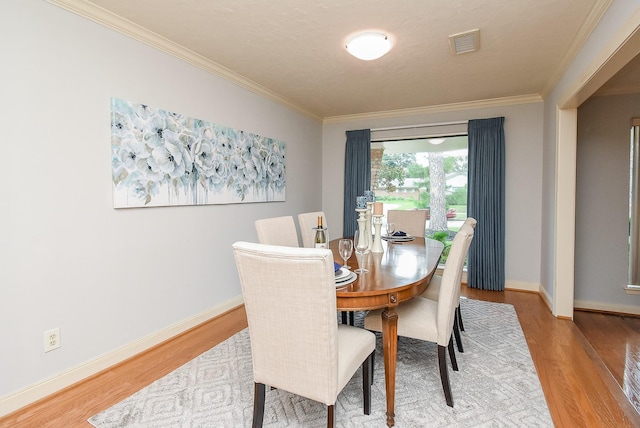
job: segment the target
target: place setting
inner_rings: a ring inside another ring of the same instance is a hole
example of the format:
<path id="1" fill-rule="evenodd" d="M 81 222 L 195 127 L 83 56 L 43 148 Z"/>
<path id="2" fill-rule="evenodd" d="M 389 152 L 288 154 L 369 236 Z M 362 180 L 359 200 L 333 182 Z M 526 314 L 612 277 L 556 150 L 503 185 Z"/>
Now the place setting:
<path id="1" fill-rule="evenodd" d="M 393 243 L 399 243 L 412 241 L 416 238 L 414 236 L 410 235 L 403 231 L 395 231 L 395 223 L 386 223 L 386 230 L 387 234 L 380 237 L 384 240 Z"/>
<path id="2" fill-rule="evenodd" d="M 344 262 L 342 266 L 338 263 L 334 262 L 335 274 L 335 281 L 336 287 L 347 285 L 353 282 L 357 279 L 357 274 L 351 271 L 349 266 L 347 265 L 347 261 L 351 256 L 353 252 L 353 241 L 350 239 L 340 239 L 339 244 L 339 253 Z"/>

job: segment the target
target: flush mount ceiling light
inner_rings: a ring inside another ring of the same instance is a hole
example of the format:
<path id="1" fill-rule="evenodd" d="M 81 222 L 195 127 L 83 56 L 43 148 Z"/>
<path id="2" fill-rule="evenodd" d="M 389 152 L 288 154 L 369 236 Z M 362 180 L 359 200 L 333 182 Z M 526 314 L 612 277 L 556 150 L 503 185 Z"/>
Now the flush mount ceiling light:
<path id="1" fill-rule="evenodd" d="M 357 58 L 364 60 L 372 60 L 380 58 L 388 52 L 391 48 L 391 43 L 387 36 L 381 33 L 369 32 L 361 33 L 350 39 L 346 45 L 346 48 L 349 53 Z"/>
<path id="2" fill-rule="evenodd" d="M 437 145 L 438 145 L 444 142 L 445 140 L 445 138 L 431 138 L 427 140 L 430 144 Z"/>

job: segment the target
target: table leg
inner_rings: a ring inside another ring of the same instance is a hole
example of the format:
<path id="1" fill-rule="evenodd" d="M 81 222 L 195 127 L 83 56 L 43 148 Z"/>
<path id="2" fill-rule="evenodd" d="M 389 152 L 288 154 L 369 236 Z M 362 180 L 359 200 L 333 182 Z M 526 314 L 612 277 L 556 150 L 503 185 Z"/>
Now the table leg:
<path id="1" fill-rule="evenodd" d="M 394 406 L 395 396 L 396 367 L 397 351 L 397 322 L 398 318 L 397 314 L 393 308 L 387 308 L 381 313 L 382 321 L 382 329 L 383 351 L 385 371 L 386 398 L 387 402 L 387 425 L 390 427 L 394 426 L 395 420 Z"/>

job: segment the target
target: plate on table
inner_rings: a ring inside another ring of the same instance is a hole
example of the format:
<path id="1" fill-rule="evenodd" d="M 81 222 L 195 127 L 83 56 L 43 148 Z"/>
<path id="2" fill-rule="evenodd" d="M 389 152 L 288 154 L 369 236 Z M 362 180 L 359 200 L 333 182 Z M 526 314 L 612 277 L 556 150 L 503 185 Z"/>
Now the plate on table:
<path id="1" fill-rule="evenodd" d="M 338 281 L 339 281 L 347 277 L 351 272 L 350 270 L 343 267 L 341 268 L 335 272 L 335 280 Z"/>
<path id="2" fill-rule="evenodd" d="M 411 241 L 415 239 L 416 238 L 410 235 L 398 236 L 390 235 L 392 236 L 382 236 L 382 239 L 393 242 L 406 242 Z"/>
<path id="3" fill-rule="evenodd" d="M 348 274 L 348 275 L 340 279 L 336 279 L 335 283 L 336 287 L 340 287 L 346 285 L 347 285 L 353 282 L 357 279 L 358 275 L 352 272 L 347 270 Z"/>

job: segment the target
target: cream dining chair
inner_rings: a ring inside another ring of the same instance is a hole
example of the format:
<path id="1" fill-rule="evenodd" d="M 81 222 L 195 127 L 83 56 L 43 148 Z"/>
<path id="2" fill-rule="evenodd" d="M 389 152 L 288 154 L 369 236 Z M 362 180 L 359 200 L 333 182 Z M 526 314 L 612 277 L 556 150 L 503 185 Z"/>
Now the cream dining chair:
<path id="1" fill-rule="evenodd" d="M 315 230 L 313 229 L 317 227 L 317 221 L 319 216 L 321 216 L 323 220 L 323 227 L 328 228 L 327 220 L 325 215 L 323 211 L 317 212 L 311 212 L 298 214 L 298 220 L 300 231 L 302 237 L 303 247 L 310 248 L 314 248 L 315 236 Z M 329 239 L 327 235 L 327 242 Z"/>
<path id="2" fill-rule="evenodd" d="M 323 211 L 319 211 L 317 212 L 311 212 L 298 214 L 298 221 L 303 243 L 303 247 L 309 248 L 313 248 L 315 243 L 315 231 L 313 228 L 317 227 L 317 221 L 319 216 L 322 216 L 323 220 L 323 227 L 328 229 L 328 225 L 326 217 Z M 351 311 L 341 311 L 342 324 L 347 324 L 354 325 L 355 321 L 355 314 Z M 327 232 L 327 242 L 329 242 L 329 236 Z"/>
<path id="3" fill-rule="evenodd" d="M 299 247 L 298 237 L 294 220 L 292 216 L 281 216 L 283 217 L 278 217 L 255 220 L 255 226 L 259 242 L 263 244 L 295 247 Z"/>
<path id="4" fill-rule="evenodd" d="M 447 405 L 453 407 L 453 401 L 447 366 L 446 355 L 448 350 L 454 372 L 458 370 L 452 339 L 452 332 L 455 315 L 456 299 L 456 288 L 459 287 L 463 263 L 470 243 L 473 237 L 473 229 L 468 226 L 463 226 L 454 238 L 445 266 L 438 301 L 417 297 L 398 305 L 396 309 L 397 317 L 397 335 L 437 343 L 440 377 Z M 364 325 L 367 330 L 382 331 L 381 310 L 375 310 L 366 315 Z"/>
<path id="5" fill-rule="evenodd" d="M 311 249 L 275 246 L 243 242 L 232 244 L 246 309 L 252 356 L 254 385 L 253 427 L 261 427 L 264 413 L 266 385 L 323 403 L 328 406 L 327 427 L 333 427 L 335 423 L 334 408 L 338 395 L 360 366 L 362 366 L 364 413 L 370 415 L 371 383 L 375 345 L 375 335 L 364 329 L 336 323 L 336 299 L 333 260 L 332 252 L 327 249 Z"/>
<path id="6" fill-rule="evenodd" d="M 426 220 L 426 210 L 387 210 L 387 223 L 395 223 L 395 231 L 402 231 L 410 235 L 425 238 Z"/>
<path id="7" fill-rule="evenodd" d="M 460 297 L 460 288 L 461 284 L 458 285 L 457 293 L 458 304 L 455 311 L 456 312 L 456 316 L 454 320 L 454 335 L 459 353 L 464 351 L 462 343 L 460 331 L 464 331 L 464 326 L 461 313 L 459 301 Z M 442 275 L 433 275 L 428 287 L 421 295 L 420 297 L 427 298 L 436 301 L 438 300 L 442 278 Z M 474 229 L 475 229 L 477 222 L 475 218 L 469 217 L 464 221 L 463 226 L 467 225 Z M 463 263 L 462 270 L 464 267 Z"/>

